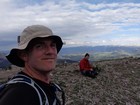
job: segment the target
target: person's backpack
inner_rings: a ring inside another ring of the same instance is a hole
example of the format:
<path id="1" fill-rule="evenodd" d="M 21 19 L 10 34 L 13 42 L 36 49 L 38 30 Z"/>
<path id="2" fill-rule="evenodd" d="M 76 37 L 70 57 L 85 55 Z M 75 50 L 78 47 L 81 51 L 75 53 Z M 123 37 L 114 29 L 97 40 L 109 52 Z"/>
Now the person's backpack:
<path id="1" fill-rule="evenodd" d="M 38 95 L 40 103 L 40 105 L 49 105 L 48 99 L 47 96 L 40 86 L 33 80 L 30 78 L 26 76 L 21 74 L 18 74 L 16 75 L 11 79 L 7 82 L 0 85 L 0 94 L 4 88 L 8 85 L 10 84 L 21 83 L 25 83 L 33 87 L 36 91 Z M 61 103 L 59 99 L 58 100 L 57 95 L 56 98 L 57 100 L 54 101 L 53 105 L 60 105 L 65 105 L 65 99 L 64 92 L 58 85 L 53 83 L 52 85 L 55 92 L 56 93 L 57 92 L 61 92 L 62 94 L 62 104 Z M 55 102 L 59 102 L 59 104 L 57 103 Z"/>

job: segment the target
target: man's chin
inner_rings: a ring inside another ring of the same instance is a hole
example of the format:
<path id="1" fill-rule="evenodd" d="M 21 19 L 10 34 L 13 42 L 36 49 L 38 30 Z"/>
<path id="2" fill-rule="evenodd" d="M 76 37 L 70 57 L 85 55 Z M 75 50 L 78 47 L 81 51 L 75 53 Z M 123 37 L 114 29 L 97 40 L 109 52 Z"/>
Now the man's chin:
<path id="1" fill-rule="evenodd" d="M 46 68 L 45 72 L 46 71 L 51 72 L 52 71 L 56 68 L 54 67 L 49 67 L 51 68 Z"/>
<path id="2" fill-rule="evenodd" d="M 44 74 L 49 73 L 50 73 L 55 69 L 46 69 L 48 70 L 44 69 L 40 71 Z"/>

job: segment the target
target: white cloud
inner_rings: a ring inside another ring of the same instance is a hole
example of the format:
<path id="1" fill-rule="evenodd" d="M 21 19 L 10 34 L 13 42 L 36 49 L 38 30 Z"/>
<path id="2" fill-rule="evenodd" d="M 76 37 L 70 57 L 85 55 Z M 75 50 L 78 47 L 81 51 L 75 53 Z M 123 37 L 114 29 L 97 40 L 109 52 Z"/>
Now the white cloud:
<path id="1" fill-rule="evenodd" d="M 25 2 L 18 0 L 1 0 L 0 3 L 0 15 L 1 19 L 0 21 L 1 25 L 0 32 L 0 40 L 5 40 L 5 38 L 4 34 L 7 36 L 7 41 L 11 40 L 15 41 L 17 39 L 13 39 L 13 37 L 15 38 L 27 25 L 38 24 L 42 24 L 48 26 L 53 29 L 55 35 L 56 34 L 61 35 L 64 40 L 67 44 L 65 45 L 84 45 L 85 43 L 90 45 L 112 44 L 110 45 L 117 44 L 122 44 L 127 45 L 128 39 L 124 39 L 124 41 L 120 41 L 117 39 L 108 41 L 105 38 L 103 42 L 102 39 L 97 39 L 99 36 L 104 38 L 110 36 L 110 38 L 115 36 L 115 38 L 119 34 L 123 34 L 127 35 L 128 33 L 132 31 L 131 26 L 135 30 L 137 30 L 134 35 L 140 33 L 140 28 L 138 28 L 138 25 L 140 27 L 140 4 L 132 3 L 124 3 L 100 4 L 94 5 L 96 4 L 91 4 L 84 2 L 77 2 L 73 0 L 65 0 L 57 1 L 55 2 L 51 0 L 47 0 L 41 3 L 36 3 L 38 2 L 30 3 L 34 1 L 30 0 Z M 135 42 L 137 46 L 139 39 L 138 41 L 136 37 L 135 41 L 132 40 L 131 39 L 133 46 Z M 137 26 L 137 29 L 136 29 L 133 26 Z M 132 39 L 130 35 L 129 34 L 129 38 Z M 122 33 L 122 32 L 126 32 L 127 33 Z M 115 34 L 113 33 L 116 32 Z M 12 35 L 9 34 L 11 33 Z"/>

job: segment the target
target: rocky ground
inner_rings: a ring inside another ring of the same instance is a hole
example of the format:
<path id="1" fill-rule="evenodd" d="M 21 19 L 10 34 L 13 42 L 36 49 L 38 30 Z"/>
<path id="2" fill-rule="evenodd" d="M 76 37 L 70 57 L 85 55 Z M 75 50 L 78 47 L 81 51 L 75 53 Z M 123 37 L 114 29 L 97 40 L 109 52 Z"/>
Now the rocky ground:
<path id="1" fill-rule="evenodd" d="M 124 59 L 112 60 L 106 61 L 94 62 L 93 65 L 97 65 L 102 68 L 102 69 L 99 75 L 94 79 L 87 77 L 81 75 L 78 69 L 78 63 L 69 64 L 66 66 L 62 65 L 58 65 L 52 76 L 54 81 L 62 86 L 61 87 L 64 89 L 66 96 L 66 105 L 140 105 L 140 58 L 126 58 Z M 0 80 L 1 82 L 7 79 L 8 75 L 12 75 L 19 71 L 19 70 L 15 69 L 17 70 L 4 71 L 0 71 Z"/>

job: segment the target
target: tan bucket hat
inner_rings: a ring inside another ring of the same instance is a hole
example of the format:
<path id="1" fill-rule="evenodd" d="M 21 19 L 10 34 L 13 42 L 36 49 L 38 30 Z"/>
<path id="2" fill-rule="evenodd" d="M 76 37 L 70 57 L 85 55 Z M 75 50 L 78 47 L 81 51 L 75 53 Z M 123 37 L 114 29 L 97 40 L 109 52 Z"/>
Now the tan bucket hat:
<path id="1" fill-rule="evenodd" d="M 63 43 L 61 38 L 59 36 L 55 35 L 54 36 L 52 30 L 45 26 L 41 25 L 31 25 L 33 26 L 28 26 L 28 27 L 24 29 L 20 36 L 18 38 L 18 48 L 14 48 L 11 50 L 9 55 L 7 56 L 6 56 L 9 61 L 13 64 L 20 67 L 24 67 L 24 61 L 18 57 L 17 52 L 20 50 L 24 50 L 28 45 L 31 40 L 35 38 L 50 38 L 54 40 L 56 42 L 57 52 L 58 53 L 62 47 Z"/>

